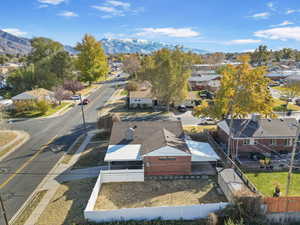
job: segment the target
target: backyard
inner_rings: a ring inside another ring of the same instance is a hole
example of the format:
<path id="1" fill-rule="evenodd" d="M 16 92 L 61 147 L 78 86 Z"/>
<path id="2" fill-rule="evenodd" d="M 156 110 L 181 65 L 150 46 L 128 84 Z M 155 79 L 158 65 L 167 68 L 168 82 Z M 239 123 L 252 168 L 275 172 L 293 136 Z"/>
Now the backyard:
<path id="1" fill-rule="evenodd" d="M 226 202 L 226 197 L 222 194 L 218 194 L 216 189 L 217 185 L 215 178 L 210 179 L 192 180 L 165 180 L 161 181 L 155 180 L 147 180 L 143 182 L 113 183 L 104 183 L 101 188 L 95 207 L 95 210 L 111 210 L 125 208 L 154 207 L 157 206 L 169 206 L 192 205 L 206 203 Z"/>
<path id="2" fill-rule="evenodd" d="M 253 184 L 257 187 L 260 192 L 266 196 L 272 196 L 274 192 L 276 185 L 279 185 L 281 191 L 281 195 L 285 195 L 287 180 L 287 172 L 260 172 L 256 173 L 246 173 L 247 176 Z M 293 173 L 292 178 L 289 194 L 291 195 L 289 196 L 300 196 L 300 173 Z"/>

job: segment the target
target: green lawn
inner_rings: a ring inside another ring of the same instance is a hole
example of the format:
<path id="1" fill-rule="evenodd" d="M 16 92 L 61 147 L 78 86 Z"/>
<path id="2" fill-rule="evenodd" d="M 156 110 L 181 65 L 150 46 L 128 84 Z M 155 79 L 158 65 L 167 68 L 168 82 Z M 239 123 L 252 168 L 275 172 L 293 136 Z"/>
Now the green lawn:
<path id="1" fill-rule="evenodd" d="M 282 106 L 280 105 L 286 104 L 286 102 L 279 99 L 273 98 L 274 102 L 274 108 L 277 107 Z M 300 111 L 300 106 L 295 105 L 291 103 L 289 103 L 288 106 L 288 110 L 299 111 Z"/>
<path id="2" fill-rule="evenodd" d="M 70 108 L 73 104 L 73 103 L 66 102 L 62 102 L 61 105 L 58 105 L 54 107 L 50 106 L 48 110 L 45 114 L 43 114 L 38 110 L 27 111 L 18 113 L 11 114 L 10 117 L 19 118 L 33 118 L 43 116 L 48 116 L 52 115 L 68 105 L 69 105 Z"/>
<path id="3" fill-rule="evenodd" d="M 285 195 L 286 186 L 287 178 L 287 172 L 260 172 L 258 173 L 246 173 L 247 176 L 253 184 L 257 187 L 260 192 L 266 196 L 272 196 L 274 192 L 276 184 L 277 186 L 278 184 L 281 190 L 281 196 Z M 289 195 L 292 196 L 300 196 L 300 173 L 293 173 L 292 178 Z"/>

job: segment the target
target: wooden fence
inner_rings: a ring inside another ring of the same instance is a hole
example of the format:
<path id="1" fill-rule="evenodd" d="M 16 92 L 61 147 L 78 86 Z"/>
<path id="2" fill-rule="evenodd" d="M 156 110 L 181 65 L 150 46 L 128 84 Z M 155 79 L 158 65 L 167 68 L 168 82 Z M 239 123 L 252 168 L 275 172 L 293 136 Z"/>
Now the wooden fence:
<path id="1" fill-rule="evenodd" d="M 267 206 L 267 212 L 270 213 L 275 213 L 294 212 L 300 212 L 300 197 L 265 197 L 263 201 Z"/>

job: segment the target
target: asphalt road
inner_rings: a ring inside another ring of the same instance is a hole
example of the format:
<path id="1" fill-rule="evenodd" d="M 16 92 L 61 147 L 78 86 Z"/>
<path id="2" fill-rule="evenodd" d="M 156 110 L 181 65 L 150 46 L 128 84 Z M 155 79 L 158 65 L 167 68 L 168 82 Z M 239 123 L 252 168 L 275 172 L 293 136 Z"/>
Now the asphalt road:
<path id="1" fill-rule="evenodd" d="M 2 161 L 0 163 L 0 191 L 3 198 L 9 220 L 13 216 L 48 173 L 62 156 L 66 150 L 76 139 L 80 135 L 84 132 L 82 122 L 81 107 L 77 105 L 63 115 L 55 118 L 22 120 L 14 122 L 8 125 L 10 129 L 27 131 L 31 136 L 30 140 Z M 112 81 L 101 85 L 103 86 L 88 97 L 91 102 L 84 107 L 87 126 L 89 130 L 95 128 L 95 123 L 97 119 L 97 109 L 101 108 L 114 92 L 117 81 Z M 49 143 L 56 147 L 61 148 L 61 151 L 54 151 L 50 148 L 41 150 L 44 145 Z M 0 225 L 4 225 L 4 221 L 0 214 Z"/>

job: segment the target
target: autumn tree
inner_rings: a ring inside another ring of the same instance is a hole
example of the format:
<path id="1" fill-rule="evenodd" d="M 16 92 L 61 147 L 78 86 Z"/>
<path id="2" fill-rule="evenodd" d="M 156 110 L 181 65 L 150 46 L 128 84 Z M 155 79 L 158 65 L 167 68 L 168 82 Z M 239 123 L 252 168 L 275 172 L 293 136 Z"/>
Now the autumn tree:
<path id="1" fill-rule="evenodd" d="M 288 106 L 290 99 L 292 99 L 298 96 L 300 96 L 300 81 L 290 80 L 288 80 L 288 81 L 283 90 L 284 91 L 282 91 L 285 96 L 285 102 L 286 100 L 285 108 L 286 112 L 288 110 Z"/>
<path id="2" fill-rule="evenodd" d="M 146 78 L 151 82 L 153 95 L 161 102 L 165 103 L 169 111 L 169 104 L 176 102 L 179 102 L 185 99 L 187 95 L 188 89 L 188 79 L 191 73 L 190 69 L 191 63 L 189 59 L 186 54 L 179 48 L 174 49 L 176 50 L 162 49 L 154 53 L 151 60 L 149 60 L 149 64 L 145 64 L 145 68 L 142 68 L 143 74 L 144 72 Z"/>
<path id="3" fill-rule="evenodd" d="M 105 79 L 109 70 L 107 58 L 103 49 L 100 42 L 97 41 L 93 36 L 86 34 L 83 38 L 81 43 L 77 44 L 76 48 L 79 52 L 78 57 L 76 62 L 76 66 L 80 73 L 79 79 L 84 82 L 88 82 L 90 86 L 92 82 Z"/>
<path id="4" fill-rule="evenodd" d="M 128 73 L 132 78 L 137 79 L 137 74 L 141 67 L 141 63 L 139 57 L 136 55 L 131 55 L 127 57 L 126 57 L 123 62 L 123 68 L 124 72 Z"/>
<path id="5" fill-rule="evenodd" d="M 194 116 L 209 116 L 216 119 L 230 119 L 230 126 L 229 137 L 231 137 L 233 119 L 238 118 L 246 118 L 249 114 L 258 113 L 268 116 L 273 116 L 272 108 L 273 106 L 273 101 L 268 88 L 269 79 L 265 77 L 266 72 L 266 68 L 261 66 L 261 67 L 252 68 L 248 63 L 249 59 L 249 55 L 244 55 L 240 57 L 241 64 L 237 66 L 227 65 L 222 72 L 221 85 L 214 98 L 211 104 L 201 105 L 194 109 Z M 230 138 L 228 140 L 229 153 L 231 148 Z"/>
<path id="6" fill-rule="evenodd" d="M 64 100 L 66 96 L 66 90 L 61 86 L 56 86 L 58 87 L 54 87 L 53 90 L 55 99 L 59 102 L 59 105 L 61 105 L 62 100 Z"/>
<path id="7" fill-rule="evenodd" d="M 260 45 L 251 55 L 251 63 L 254 64 L 258 64 L 259 66 L 264 65 L 266 65 L 268 63 L 270 56 L 270 51 L 269 51 L 267 46 L 265 45 Z"/>
<path id="8" fill-rule="evenodd" d="M 83 84 L 79 81 L 75 80 L 65 80 L 63 86 L 64 89 L 70 91 L 74 94 L 78 91 L 82 90 L 84 88 Z"/>

